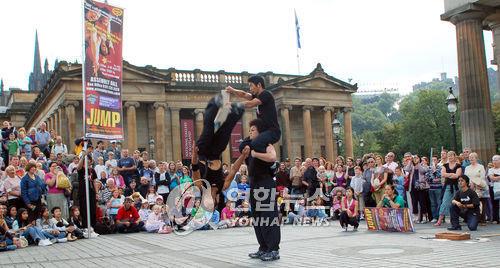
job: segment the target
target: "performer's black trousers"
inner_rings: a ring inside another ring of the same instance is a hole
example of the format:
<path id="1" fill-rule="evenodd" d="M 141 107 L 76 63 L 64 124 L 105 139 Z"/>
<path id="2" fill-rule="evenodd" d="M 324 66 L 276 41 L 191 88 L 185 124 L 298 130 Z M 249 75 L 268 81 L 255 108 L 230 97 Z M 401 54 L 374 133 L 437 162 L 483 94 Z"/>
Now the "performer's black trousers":
<path id="1" fill-rule="evenodd" d="M 259 250 L 264 252 L 277 251 L 279 250 L 279 245 L 281 236 L 280 233 L 280 226 L 278 218 L 278 209 L 276 197 L 276 184 L 270 175 L 257 178 L 252 178 L 250 185 L 250 203 L 252 212 L 254 229 L 259 246 Z"/>
<path id="2" fill-rule="evenodd" d="M 215 102 L 215 98 L 212 98 L 208 103 L 204 115 L 204 125 L 203 130 L 197 142 L 197 145 L 199 150 L 198 154 L 202 157 L 204 157 L 208 160 L 219 160 L 223 152 L 226 148 L 229 142 L 233 128 L 241 118 L 244 112 L 244 108 L 238 108 L 233 104 L 231 111 L 226 120 L 214 134 L 214 120 L 218 112 L 219 108 Z"/>
<path id="3" fill-rule="evenodd" d="M 241 143 L 239 148 L 240 152 L 244 149 L 245 146 L 249 146 L 251 149 L 257 151 L 255 152 L 265 153 L 268 145 L 271 145 L 276 143 L 280 140 L 281 136 L 281 131 L 278 129 L 271 129 L 264 131 L 261 133 L 259 133 L 258 137 L 253 140 L 250 140 L 249 137 L 245 138 L 243 142 Z"/>

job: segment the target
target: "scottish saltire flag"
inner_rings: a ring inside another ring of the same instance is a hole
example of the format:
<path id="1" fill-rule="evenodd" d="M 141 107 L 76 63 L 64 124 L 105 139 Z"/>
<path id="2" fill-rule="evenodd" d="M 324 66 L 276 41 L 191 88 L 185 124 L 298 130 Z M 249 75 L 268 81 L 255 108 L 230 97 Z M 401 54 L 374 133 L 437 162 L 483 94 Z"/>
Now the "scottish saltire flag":
<path id="1" fill-rule="evenodd" d="M 297 48 L 299 49 L 301 48 L 300 37 L 300 27 L 297 15 L 295 10 L 294 8 L 295 20 L 296 33 L 297 39 Z"/>

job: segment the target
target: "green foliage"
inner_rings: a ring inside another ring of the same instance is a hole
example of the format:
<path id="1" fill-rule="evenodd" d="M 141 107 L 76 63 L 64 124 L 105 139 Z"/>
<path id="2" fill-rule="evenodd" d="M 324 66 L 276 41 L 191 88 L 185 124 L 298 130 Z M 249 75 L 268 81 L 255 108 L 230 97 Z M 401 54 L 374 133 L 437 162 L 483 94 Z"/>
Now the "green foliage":
<path id="1" fill-rule="evenodd" d="M 452 130 L 450 124 L 450 116 L 445 103 L 447 92 L 442 90 L 422 90 L 415 93 L 411 94 L 409 98 L 405 98 L 400 105 L 400 112 L 402 116 L 400 123 L 402 133 L 400 147 L 412 152 L 425 155 L 429 153 L 431 147 L 437 149 L 443 147 L 448 148 L 452 148 L 453 141 Z M 460 127 L 458 123 L 459 119 L 457 114 L 456 123 L 457 121 L 457 140 L 460 136 Z"/>
<path id="2" fill-rule="evenodd" d="M 492 108 L 493 122 L 495 130 L 495 139 L 497 146 L 497 152 L 499 151 L 500 141 L 500 101 L 498 101 L 494 103 Z"/>
<path id="3" fill-rule="evenodd" d="M 400 145 L 403 138 L 402 124 L 398 122 L 394 123 L 388 123 L 384 125 L 382 130 L 381 130 L 376 133 L 377 139 L 380 145 L 381 153 L 390 151 L 396 153 L 396 155 L 404 155 L 405 151 Z"/>
<path id="4" fill-rule="evenodd" d="M 442 147 L 450 149 L 453 145 L 452 129 L 450 125 L 450 116 L 445 103 L 447 91 L 440 89 L 436 90 L 420 90 L 404 97 L 399 104 L 399 109 L 394 108 L 400 97 L 388 94 L 384 94 L 368 99 L 354 98 L 354 112 L 352 117 L 353 123 L 355 150 L 355 155 L 360 156 L 364 153 L 372 152 L 384 154 L 389 151 L 396 153 L 399 157 L 408 151 L 428 156 L 430 148 L 435 148 L 435 152 Z M 458 147 L 461 148 L 460 139 L 460 131 L 459 114 L 456 114 Z M 495 125 L 500 127 L 500 105 L 498 105 L 497 120 Z M 363 137 L 365 148 L 359 148 L 359 141 Z M 500 129 L 496 136 L 500 138 Z"/>

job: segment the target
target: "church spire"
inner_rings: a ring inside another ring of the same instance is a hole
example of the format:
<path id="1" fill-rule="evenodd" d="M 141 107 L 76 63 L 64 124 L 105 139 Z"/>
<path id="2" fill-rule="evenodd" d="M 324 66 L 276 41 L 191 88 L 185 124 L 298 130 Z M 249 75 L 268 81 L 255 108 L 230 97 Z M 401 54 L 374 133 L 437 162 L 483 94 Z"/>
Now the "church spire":
<path id="1" fill-rule="evenodd" d="M 49 64 L 47 58 L 45 58 L 44 67 L 44 72 L 45 74 L 49 73 Z"/>
<path id="2" fill-rule="evenodd" d="M 35 44 L 34 59 L 33 72 L 34 74 L 38 74 L 42 73 L 41 59 L 40 54 L 37 29 L 36 31 L 35 38 Z"/>
<path id="3" fill-rule="evenodd" d="M 36 91 L 41 90 L 44 85 L 46 81 L 45 75 L 42 71 L 41 58 L 38 39 L 38 33 L 36 30 L 35 37 L 34 59 L 33 64 L 33 70 L 30 75 L 29 80 L 29 86 L 28 84 L 29 91 Z M 46 64 L 46 69 L 48 66 L 48 64 Z"/>

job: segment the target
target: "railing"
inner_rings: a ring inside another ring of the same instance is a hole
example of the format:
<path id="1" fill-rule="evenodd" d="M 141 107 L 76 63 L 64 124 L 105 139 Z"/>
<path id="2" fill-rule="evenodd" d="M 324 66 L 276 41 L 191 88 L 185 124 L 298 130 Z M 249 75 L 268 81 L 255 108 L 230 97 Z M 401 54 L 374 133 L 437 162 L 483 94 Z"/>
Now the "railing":
<path id="1" fill-rule="evenodd" d="M 192 85 L 209 87 L 227 84 L 241 86 L 242 84 L 246 84 L 247 79 L 251 74 L 246 72 L 238 73 L 231 73 L 223 71 L 214 72 L 204 71 L 197 69 L 190 71 L 172 69 L 168 69 L 169 75 L 172 82 L 179 86 L 185 85 L 186 86 L 192 86 Z M 265 78 L 268 85 L 274 84 L 278 82 L 278 80 L 288 80 L 297 77 L 296 75 L 291 75 L 275 74 L 270 72 L 260 74 Z"/>

